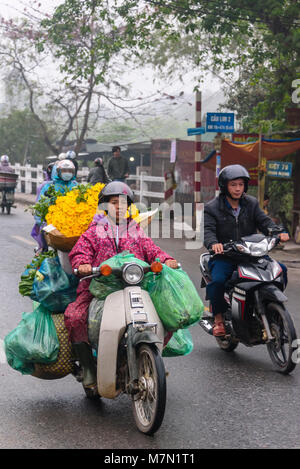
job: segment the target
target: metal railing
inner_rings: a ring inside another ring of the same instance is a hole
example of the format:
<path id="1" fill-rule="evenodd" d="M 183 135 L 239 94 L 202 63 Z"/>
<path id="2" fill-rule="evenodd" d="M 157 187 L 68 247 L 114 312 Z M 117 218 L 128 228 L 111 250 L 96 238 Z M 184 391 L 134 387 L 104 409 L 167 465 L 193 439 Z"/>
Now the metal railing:
<path id="1" fill-rule="evenodd" d="M 140 202 L 146 198 L 152 198 L 164 200 L 165 196 L 165 177 L 150 176 L 142 172 L 140 175 L 129 175 L 126 182 L 130 184 L 134 180 L 136 187 L 134 188 L 134 192 L 139 198 Z M 13 166 L 15 173 L 19 175 L 17 182 L 16 192 L 22 192 L 28 194 L 36 194 L 37 188 L 44 180 L 44 173 L 42 164 L 34 167 L 29 164 L 23 166 L 17 163 Z M 78 172 L 78 179 L 84 182 L 89 174 L 89 167 L 83 167 Z M 150 183 L 160 183 L 161 189 L 158 191 L 151 190 Z"/>

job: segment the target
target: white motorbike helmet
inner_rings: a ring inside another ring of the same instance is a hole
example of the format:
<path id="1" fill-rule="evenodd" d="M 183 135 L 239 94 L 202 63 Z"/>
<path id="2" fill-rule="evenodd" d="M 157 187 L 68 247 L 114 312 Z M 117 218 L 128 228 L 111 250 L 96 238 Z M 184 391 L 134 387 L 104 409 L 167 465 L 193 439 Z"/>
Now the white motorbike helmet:
<path id="1" fill-rule="evenodd" d="M 75 167 L 71 160 L 64 159 L 64 160 L 59 161 L 57 164 L 57 173 L 59 177 L 63 180 L 67 182 L 71 180 L 75 175 Z"/>
<path id="2" fill-rule="evenodd" d="M 71 160 L 76 158 L 76 154 L 75 151 L 71 150 L 69 150 L 66 154 L 66 159 L 70 159 Z"/>
<path id="3" fill-rule="evenodd" d="M 66 153 L 63 152 L 58 155 L 58 160 L 65 160 L 67 156 Z"/>
<path id="4" fill-rule="evenodd" d="M 9 159 L 8 155 L 2 155 L 0 159 L 1 163 L 9 163 Z"/>

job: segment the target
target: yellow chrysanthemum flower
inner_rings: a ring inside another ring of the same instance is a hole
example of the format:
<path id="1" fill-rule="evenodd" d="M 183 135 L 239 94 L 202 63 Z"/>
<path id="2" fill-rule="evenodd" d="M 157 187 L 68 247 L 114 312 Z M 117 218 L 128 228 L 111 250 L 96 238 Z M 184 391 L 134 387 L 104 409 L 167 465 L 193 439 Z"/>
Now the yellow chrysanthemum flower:
<path id="1" fill-rule="evenodd" d="M 84 191 L 80 190 L 76 187 L 64 195 L 57 198 L 55 204 L 49 207 L 46 217 L 46 222 L 53 225 L 64 235 L 68 237 L 79 236 L 87 230 L 95 214 L 101 212 L 98 210 L 98 195 L 105 185 L 100 182 Z M 132 204 L 126 215 L 128 217 L 136 218 L 139 214 L 137 207 Z"/>

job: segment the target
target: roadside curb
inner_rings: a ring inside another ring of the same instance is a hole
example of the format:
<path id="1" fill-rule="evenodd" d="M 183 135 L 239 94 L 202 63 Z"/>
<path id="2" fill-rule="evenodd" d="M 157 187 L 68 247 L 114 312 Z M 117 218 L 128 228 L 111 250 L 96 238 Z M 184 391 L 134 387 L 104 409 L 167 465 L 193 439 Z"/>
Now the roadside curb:
<path id="1" fill-rule="evenodd" d="M 35 203 L 36 195 L 32 194 L 24 195 L 26 194 L 19 193 L 15 193 L 15 203 L 19 203 L 23 205 L 31 205 Z"/>

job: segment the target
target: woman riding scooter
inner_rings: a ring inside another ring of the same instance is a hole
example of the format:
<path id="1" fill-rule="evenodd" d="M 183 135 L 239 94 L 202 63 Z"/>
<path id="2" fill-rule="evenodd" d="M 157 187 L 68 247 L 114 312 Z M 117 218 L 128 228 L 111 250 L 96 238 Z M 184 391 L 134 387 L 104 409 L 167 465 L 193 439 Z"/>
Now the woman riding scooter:
<path id="1" fill-rule="evenodd" d="M 80 276 L 90 275 L 93 267 L 97 267 L 104 261 L 125 250 L 129 251 L 138 258 L 151 264 L 158 256 L 161 262 L 173 268 L 177 268 L 177 261 L 158 247 L 131 218 L 127 219 L 125 217 L 128 207 L 133 203 L 133 192 L 124 182 L 114 181 L 104 187 L 99 196 L 99 207 L 104 210 L 104 214 L 95 216 L 87 231 L 82 235 L 70 253 L 69 256 L 73 270 L 77 269 Z M 90 281 L 87 279 L 81 282 L 77 290 L 77 299 L 66 308 L 65 315 L 65 323 L 68 330 L 70 339 L 73 344 L 74 351 L 83 368 L 83 386 L 90 389 L 96 388 L 96 372 L 91 349 L 88 342 L 87 325 L 88 309 L 93 297 L 88 288 Z"/>
<path id="2" fill-rule="evenodd" d="M 75 174 L 75 167 L 73 163 L 69 160 L 62 160 L 57 163 L 52 163 L 51 172 L 51 177 L 48 172 L 49 181 L 44 181 L 43 185 L 39 188 L 39 192 L 37 196 L 36 203 L 40 200 L 42 196 L 47 197 L 47 193 L 50 187 L 54 187 L 55 191 L 57 191 L 63 194 L 68 190 L 78 185 Z M 35 224 L 32 229 L 31 236 L 37 241 L 38 245 L 38 251 L 43 251 L 48 249 L 46 241 L 44 239 L 41 228 L 42 228 L 42 224 L 41 219 L 37 216 L 35 216 Z"/>

